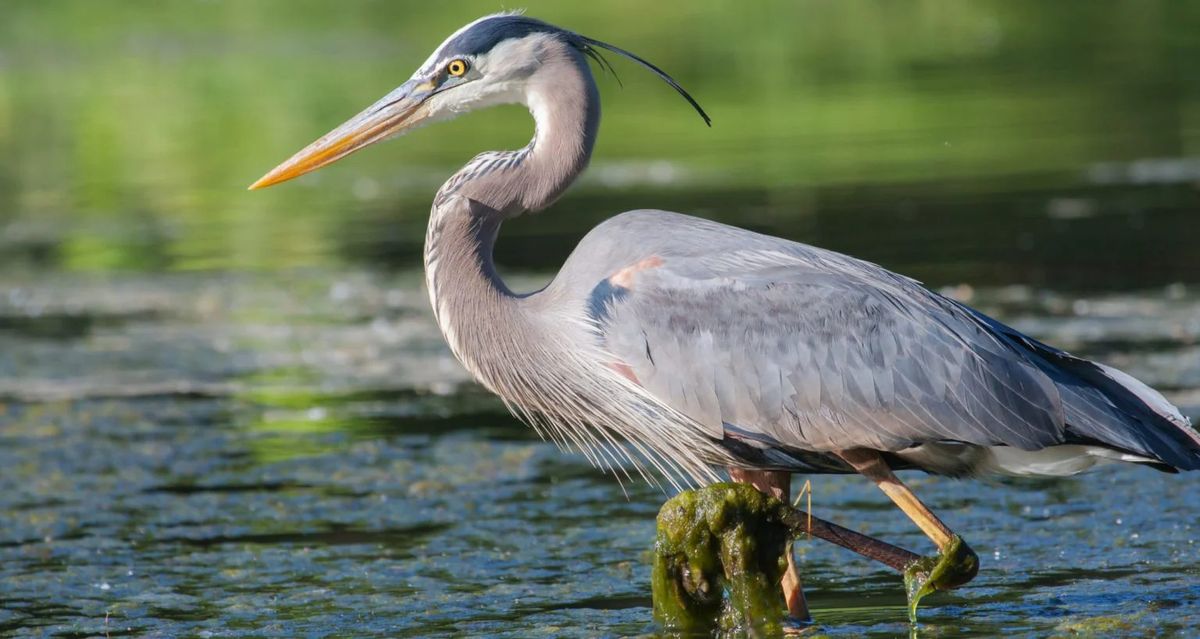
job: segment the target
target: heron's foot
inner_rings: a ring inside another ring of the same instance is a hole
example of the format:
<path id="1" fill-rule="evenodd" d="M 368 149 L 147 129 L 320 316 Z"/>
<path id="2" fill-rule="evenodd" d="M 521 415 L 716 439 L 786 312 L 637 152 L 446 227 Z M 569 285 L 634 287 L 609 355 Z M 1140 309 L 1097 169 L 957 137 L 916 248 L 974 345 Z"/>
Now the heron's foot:
<path id="1" fill-rule="evenodd" d="M 978 555 L 955 533 L 948 543 L 938 555 L 920 558 L 908 566 L 904 572 L 910 622 L 915 623 L 918 604 L 923 597 L 935 591 L 945 591 L 964 585 L 975 577 L 979 569 Z"/>

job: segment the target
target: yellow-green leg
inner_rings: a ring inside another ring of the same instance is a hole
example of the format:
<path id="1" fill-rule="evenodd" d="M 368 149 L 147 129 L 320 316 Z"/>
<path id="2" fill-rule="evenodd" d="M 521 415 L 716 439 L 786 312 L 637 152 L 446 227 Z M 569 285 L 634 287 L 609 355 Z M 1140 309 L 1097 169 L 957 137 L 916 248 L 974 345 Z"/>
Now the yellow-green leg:
<path id="1" fill-rule="evenodd" d="M 858 472 L 874 482 L 936 545 L 952 569 L 940 575 L 935 586 L 940 590 L 950 589 L 969 582 L 978 572 L 978 558 L 968 545 L 923 504 L 912 491 L 899 480 L 878 451 L 866 449 L 852 449 L 837 452 L 839 456 Z"/>

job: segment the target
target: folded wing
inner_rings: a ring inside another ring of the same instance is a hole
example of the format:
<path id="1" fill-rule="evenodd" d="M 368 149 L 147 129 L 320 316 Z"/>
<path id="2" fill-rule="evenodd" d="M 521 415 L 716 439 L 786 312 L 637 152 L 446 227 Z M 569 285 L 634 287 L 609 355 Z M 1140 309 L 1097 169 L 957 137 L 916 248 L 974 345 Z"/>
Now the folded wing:
<path id="1" fill-rule="evenodd" d="M 1066 443 L 1096 444 L 1162 461 L 1176 468 L 1200 466 L 1200 438 L 1162 397 L 1127 375 L 1045 346 L 998 322 L 875 265 L 803 245 L 785 244 L 712 254 L 671 254 L 620 272 L 596 285 L 590 309 L 607 350 L 652 394 L 719 434 L 770 441 L 807 452 L 859 447 L 896 451 L 924 443 L 949 442 L 1033 450 Z"/>

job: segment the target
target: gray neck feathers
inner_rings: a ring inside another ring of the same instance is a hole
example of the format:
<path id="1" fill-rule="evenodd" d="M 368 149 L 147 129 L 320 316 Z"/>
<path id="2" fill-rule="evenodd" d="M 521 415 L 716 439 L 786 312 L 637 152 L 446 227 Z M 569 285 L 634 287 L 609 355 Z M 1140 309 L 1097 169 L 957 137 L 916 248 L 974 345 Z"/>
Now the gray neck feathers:
<path id="1" fill-rule="evenodd" d="M 523 212 L 541 210 L 555 201 L 587 165 L 596 136 L 600 116 L 597 89 L 581 52 L 560 42 L 540 53 L 541 65 L 526 85 L 526 101 L 538 127 L 532 142 L 521 151 L 480 154 L 449 180 L 438 192 L 430 221 L 425 250 L 426 279 L 437 322 L 454 353 L 476 379 L 503 399 L 508 407 L 544 434 L 579 448 L 597 467 L 613 469 L 628 460 L 641 473 L 645 462 L 669 478 L 685 476 L 700 481 L 716 480 L 707 464 L 715 460 L 730 462 L 721 448 L 705 442 L 700 426 L 654 399 L 646 391 L 605 364 L 611 360 L 598 343 L 578 304 L 553 287 L 531 295 L 514 295 L 495 271 L 491 253 L 502 222 Z"/>
<path id="2" fill-rule="evenodd" d="M 495 271 L 491 252 L 502 221 L 526 211 L 536 211 L 551 205 L 586 167 L 596 138 L 600 114 L 597 88 L 582 54 L 569 45 L 557 42 L 545 48 L 543 62 L 526 83 L 526 102 L 537 124 L 534 139 L 520 151 L 482 153 L 449 179 L 437 193 L 428 229 L 425 250 L 426 278 L 437 322 L 455 354 L 476 378 L 504 397 L 509 371 L 522 369 L 513 360 L 543 355 L 547 345 L 517 343 L 542 333 L 536 323 L 545 320 L 529 309 L 531 299 L 512 294 Z"/>
<path id="3" fill-rule="evenodd" d="M 435 200 L 435 213 L 454 195 L 462 196 L 509 217 L 528 211 L 538 211 L 551 205 L 587 166 L 594 146 L 600 119 L 600 103 L 596 85 L 583 55 L 573 47 L 558 41 L 550 41 L 543 51 L 545 58 L 540 67 L 526 82 L 525 101 L 536 122 L 535 134 L 529 145 L 519 151 L 485 152 L 476 157 L 444 184 Z"/>

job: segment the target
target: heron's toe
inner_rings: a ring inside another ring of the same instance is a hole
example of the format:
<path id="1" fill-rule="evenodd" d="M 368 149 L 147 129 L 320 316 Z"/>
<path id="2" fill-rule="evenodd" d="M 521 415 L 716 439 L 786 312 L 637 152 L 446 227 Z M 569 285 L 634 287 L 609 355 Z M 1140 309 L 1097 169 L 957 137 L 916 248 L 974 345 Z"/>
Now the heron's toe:
<path id="1" fill-rule="evenodd" d="M 935 590 L 950 590 L 964 585 L 972 580 L 978 573 L 980 564 L 978 556 L 960 536 L 954 535 L 948 548 L 943 551 L 935 569 L 931 574 L 931 582 Z"/>
<path id="2" fill-rule="evenodd" d="M 913 562 L 904 572 L 904 578 L 908 599 L 910 621 L 915 623 L 917 606 L 921 598 L 932 592 L 949 590 L 966 584 L 977 575 L 979 568 L 979 560 L 977 554 L 956 534 L 951 537 L 950 543 L 937 555 L 924 557 Z"/>

